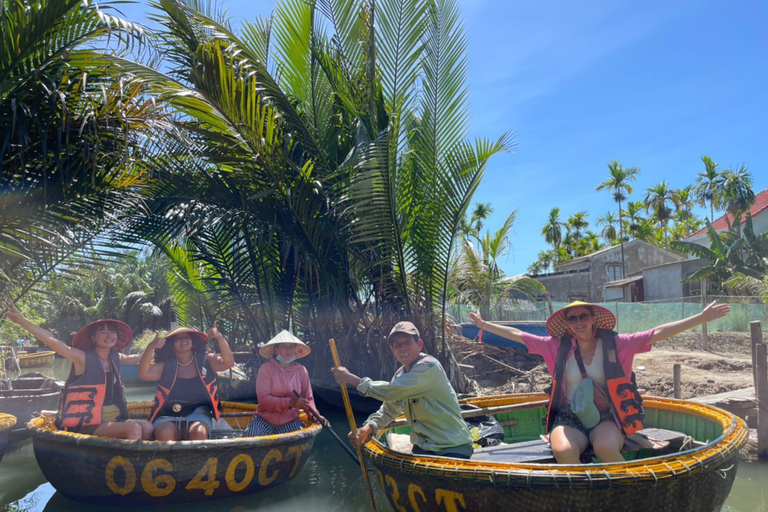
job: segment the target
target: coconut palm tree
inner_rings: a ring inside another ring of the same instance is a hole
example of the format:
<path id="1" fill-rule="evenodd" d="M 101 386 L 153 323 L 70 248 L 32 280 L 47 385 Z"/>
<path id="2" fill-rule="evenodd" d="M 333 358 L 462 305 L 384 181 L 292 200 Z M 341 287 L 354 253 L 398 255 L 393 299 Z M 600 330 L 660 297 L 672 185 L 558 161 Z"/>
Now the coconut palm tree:
<path id="1" fill-rule="evenodd" d="M 542 228 L 541 233 L 547 243 L 553 246 L 554 250 L 554 256 L 553 265 L 558 263 L 557 257 L 562 240 L 562 230 L 563 224 L 560 218 L 560 207 L 554 207 L 550 210 L 546 224 Z"/>
<path id="2" fill-rule="evenodd" d="M 100 264 L 102 258 L 118 254 L 108 249 L 104 239 L 95 242 L 97 236 L 116 224 L 122 213 L 142 206 L 139 189 L 150 177 L 141 173 L 135 162 L 141 158 L 141 145 L 152 129 L 161 127 L 163 113 L 145 95 L 146 89 L 141 82 L 122 73 L 115 65 L 116 57 L 132 49 L 139 49 L 143 36 L 140 28 L 109 13 L 113 2 L 94 3 L 75 0 L 40 0 L 35 2 L 0 0 L 0 131 L 3 140 L 0 150 L 0 293 L 20 298 L 58 267 L 61 272 L 76 273 Z M 110 49 L 101 51 L 94 49 L 99 45 L 106 46 Z"/>
<path id="3" fill-rule="evenodd" d="M 674 205 L 673 198 L 674 191 L 670 188 L 665 180 L 648 188 L 644 200 L 646 204 L 646 211 L 653 211 L 653 214 L 661 226 L 665 243 L 665 247 L 668 251 L 667 225 L 671 217 L 672 211 L 671 206 Z"/>
<path id="4" fill-rule="evenodd" d="M 755 195 L 752 189 L 752 177 L 746 166 L 747 165 L 743 165 L 736 171 L 730 169 L 724 170 L 720 175 L 716 185 L 716 207 L 724 209 L 729 213 L 735 217 L 749 210 L 755 201 Z M 737 234 L 741 230 L 738 222 L 735 227 Z"/>
<path id="5" fill-rule="evenodd" d="M 645 208 L 643 201 L 628 201 L 626 211 L 628 225 L 626 229 L 632 233 L 633 239 L 637 238 L 635 233 L 639 224 L 643 219 L 641 213 Z"/>
<path id="6" fill-rule="evenodd" d="M 710 222 L 714 222 L 714 212 L 715 206 L 718 201 L 717 194 L 717 185 L 720 180 L 720 171 L 717 170 L 718 164 L 713 161 L 711 157 L 705 155 L 700 158 L 705 166 L 705 170 L 697 175 L 694 191 L 696 196 L 702 204 L 710 203 Z"/>
<path id="7" fill-rule="evenodd" d="M 599 191 L 605 189 L 611 191 L 614 199 L 618 204 L 619 221 L 620 233 L 619 238 L 621 247 L 622 277 L 625 277 L 623 238 L 623 220 L 621 203 L 628 198 L 623 193 L 631 194 L 634 191 L 630 183 L 635 180 L 640 173 L 639 167 L 629 167 L 625 168 L 620 165 L 617 160 L 608 163 L 609 172 L 609 176 L 606 180 L 599 184 L 596 190 Z"/>
<path id="8" fill-rule="evenodd" d="M 613 216 L 612 212 L 608 212 L 598 218 L 596 223 L 597 227 L 604 226 L 600 234 L 610 245 L 617 240 L 616 225 L 620 222 L 617 218 Z"/>
<path id="9" fill-rule="evenodd" d="M 572 256 L 577 257 L 582 235 L 582 231 L 587 229 L 589 225 L 587 218 L 590 214 L 586 211 L 581 211 L 569 216 L 566 227 L 570 235 L 571 243 Z"/>
<path id="10" fill-rule="evenodd" d="M 161 0 L 157 18 L 165 28 L 163 53 L 168 59 L 168 75 L 134 66 L 129 70 L 154 82 L 159 96 L 183 115 L 178 126 L 185 139 L 166 137 L 151 166 L 158 180 L 147 203 L 151 214 L 135 218 L 130 227 L 166 252 L 187 252 L 179 261 L 197 262 L 202 267 L 189 274 L 190 286 L 202 281 L 204 293 L 246 324 L 252 340 L 264 340 L 287 326 L 318 344 L 335 337 L 342 361 L 365 375 L 391 375 L 392 361 L 382 349 L 390 325 L 405 317 L 418 323 L 429 351 L 442 359 L 450 376 L 454 376 L 444 336 L 448 276 L 461 225 L 490 157 L 513 146 L 506 134 L 495 141 L 467 142 L 466 42 L 455 0 L 421 1 L 285 0 L 277 5 L 270 19 L 245 24 L 236 34 L 220 13 L 204 12 L 174 0 Z M 324 351 L 313 351 L 315 375 L 328 375 Z"/>
<path id="11" fill-rule="evenodd" d="M 687 237 L 690 232 L 690 221 L 693 216 L 691 212 L 692 208 L 698 201 L 695 200 L 693 185 L 689 185 L 680 189 L 673 191 L 672 200 L 685 226 L 684 237 Z"/>

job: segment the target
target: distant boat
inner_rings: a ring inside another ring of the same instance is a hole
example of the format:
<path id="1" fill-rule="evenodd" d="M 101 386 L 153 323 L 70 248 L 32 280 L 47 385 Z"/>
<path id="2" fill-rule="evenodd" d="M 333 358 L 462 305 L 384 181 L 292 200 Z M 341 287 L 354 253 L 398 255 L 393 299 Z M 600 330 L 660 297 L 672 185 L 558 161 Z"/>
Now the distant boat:
<path id="1" fill-rule="evenodd" d="M 20 369 L 45 366 L 49 366 L 53 364 L 55 357 L 55 351 L 50 351 L 36 352 L 32 354 L 27 353 L 21 350 L 17 355 Z"/>
<path id="2" fill-rule="evenodd" d="M 64 382 L 35 372 L 29 372 L 12 379 L 0 379 L 0 411 L 14 415 L 17 420 L 17 424 L 8 430 L 8 438 L 12 443 L 26 438 L 30 435 L 26 428 L 26 423 L 38 412 L 44 410 L 57 410 L 60 403 L 61 391 L 64 386 Z"/>
<path id="3" fill-rule="evenodd" d="M 527 352 L 527 349 L 525 345 L 491 333 L 483 330 L 482 339 L 478 338 L 480 329 L 470 322 L 466 322 L 458 325 L 457 330 L 459 334 L 466 338 L 472 339 L 487 344 L 502 348 L 508 348 L 520 351 Z M 545 327 L 545 322 L 539 322 L 533 321 L 529 322 L 517 321 L 497 321 L 489 322 L 498 325 L 514 327 L 531 334 L 539 336 L 548 336 Z"/>
<path id="4" fill-rule="evenodd" d="M 8 444 L 8 433 L 9 429 L 15 425 L 17 421 L 16 417 L 10 414 L 0 413 L 0 461 L 2 460 Z"/>

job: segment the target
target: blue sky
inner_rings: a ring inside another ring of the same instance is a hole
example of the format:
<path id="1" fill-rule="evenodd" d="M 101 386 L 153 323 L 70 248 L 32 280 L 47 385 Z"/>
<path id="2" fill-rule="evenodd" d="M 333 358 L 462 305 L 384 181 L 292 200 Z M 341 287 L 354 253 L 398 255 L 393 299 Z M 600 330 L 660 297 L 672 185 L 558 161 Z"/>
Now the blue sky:
<path id="1" fill-rule="evenodd" d="M 501 264 L 507 274 L 523 273 L 539 252 L 548 248 L 540 234 L 550 208 L 560 206 L 562 217 L 587 209 L 593 230 L 598 217 L 617 208 L 609 193 L 594 190 L 607 176 L 607 163 L 612 160 L 642 169 L 630 200 L 641 200 L 647 188 L 665 179 L 675 189 L 692 183 L 704 167 L 699 157 L 709 154 L 722 169 L 747 165 L 753 175 L 755 192 L 768 188 L 768 3 L 763 0 L 676 0 L 632 2 L 617 0 L 555 0 L 525 1 L 460 0 L 467 32 L 471 115 L 470 135 L 495 139 L 507 130 L 515 134 L 516 151 L 493 158 L 474 201 L 491 202 L 495 210 L 487 226 L 497 230 L 512 209 L 520 210 L 511 240 L 515 249 Z M 274 1 L 230 0 L 223 2 L 233 20 L 270 14 Z M 122 8 L 129 18 L 139 21 L 147 10 L 146 3 Z"/>

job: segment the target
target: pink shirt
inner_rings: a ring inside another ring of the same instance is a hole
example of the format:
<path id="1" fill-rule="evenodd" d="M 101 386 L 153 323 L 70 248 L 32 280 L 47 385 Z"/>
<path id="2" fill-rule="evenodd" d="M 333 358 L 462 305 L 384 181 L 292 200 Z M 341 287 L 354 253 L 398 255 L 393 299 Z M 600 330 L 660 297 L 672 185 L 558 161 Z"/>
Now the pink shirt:
<path id="1" fill-rule="evenodd" d="M 309 400 L 312 407 L 317 411 L 307 370 L 304 366 L 295 362 L 286 368 L 273 358 L 261 366 L 257 375 L 256 388 L 258 403 L 257 414 L 272 425 L 279 426 L 299 418 L 300 410 L 289 406 L 290 399 L 295 397 L 293 390 L 297 391 L 305 398 Z"/>
<path id="2" fill-rule="evenodd" d="M 627 378 L 631 377 L 633 359 L 636 354 L 650 351 L 652 346 L 648 343 L 653 336 L 654 329 L 644 332 L 629 334 L 616 334 L 616 345 L 619 361 Z M 558 339 L 547 336 L 542 337 L 523 332 L 522 339 L 528 349 L 529 353 L 542 355 L 550 373 L 554 377 L 557 354 L 560 343 Z M 576 349 L 576 340 L 572 338 L 572 346 L 569 353 L 569 359 Z"/>

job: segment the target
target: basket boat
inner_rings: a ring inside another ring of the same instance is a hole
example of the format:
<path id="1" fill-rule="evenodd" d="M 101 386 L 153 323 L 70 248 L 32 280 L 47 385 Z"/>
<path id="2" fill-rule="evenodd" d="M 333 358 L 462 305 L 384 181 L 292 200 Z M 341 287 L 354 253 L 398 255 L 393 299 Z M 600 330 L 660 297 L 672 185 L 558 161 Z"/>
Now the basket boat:
<path id="1" fill-rule="evenodd" d="M 16 425 L 8 429 L 8 441 L 15 442 L 28 438 L 30 434 L 25 425 L 37 411 L 58 409 L 64 382 L 35 372 L 29 372 L 12 379 L 0 379 L 0 411 L 11 414 L 17 418 Z"/>
<path id="2" fill-rule="evenodd" d="M 32 431 L 35 456 L 44 475 L 57 491 L 73 500 L 102 504 L 163 506 L 180 503 L 222 499 L 249 494 L 287 482 L 301 471 L 308 458 L 316 436 L 322 428 L 319 424 L 310 423 L 303 414 L 304 428 L 292 433 L 259 437 L 235 437 L 196 441 L 161 442 L 157 441 L 137 441 L 103 438 L 57 430 L 50 417 L 40 417 L 31 421 L 28 428 Z M 244 429 L 257 409 L 257 405 L 223 402 L 223 416 L 231 427 Z M 151 402 L 129 403 L 132 416 L 145 417 L 150 413 Z"/>
<path id="3" fill-rule="evenodd" d="M 4 413 L 0 413 L 0 461 L 1 461 L 5 453 L 8 443 L 8 432 L 17 422 L 17 418 L 12 415 Z"/>
<path id="4" fill-rule="evenodd" d="M 24 368 L 38 367 L 45 366 L 49 366 L 53 364 L 55 357 L 55 351 L 44 351 L 35 353 L 19 354 L 18 357 L 19 367 L 23 369 Z"/>
<path id="5" fill-rule="evenodd" d="M 410 427 L 399 427 L 382 430 L 379 436 L 364 445 L 364 454 L 372 463 L 382 488 L 394 510 L 429 512 L 491 510 L 503 503 L 518 511 L 676 511 L 719 511 L 726 500 L 736 475 L 740 449 L 747 440 L 748 430 L 744 421 L 727 412 L 710 406 L 677 400 L 645 397 L 645 432 L 674 432 L 686 440 L 670 450 L 659 450 L 657 442 L 636 445 L 634 450 L 627 452 L 624 463 L 557 465 L 540 437 L 544 432 L 541 419 L 546 415 L 546 394 L 524 394 L 481 398 L 465 401 L 479 407 L 507 411 L 492 414 L 504 427 L 504 446 L 478 449 L 470 461 L 440 457 L 416 456 L 395 451 L 387 447 L 387 433 L 410 433 Z"/>

